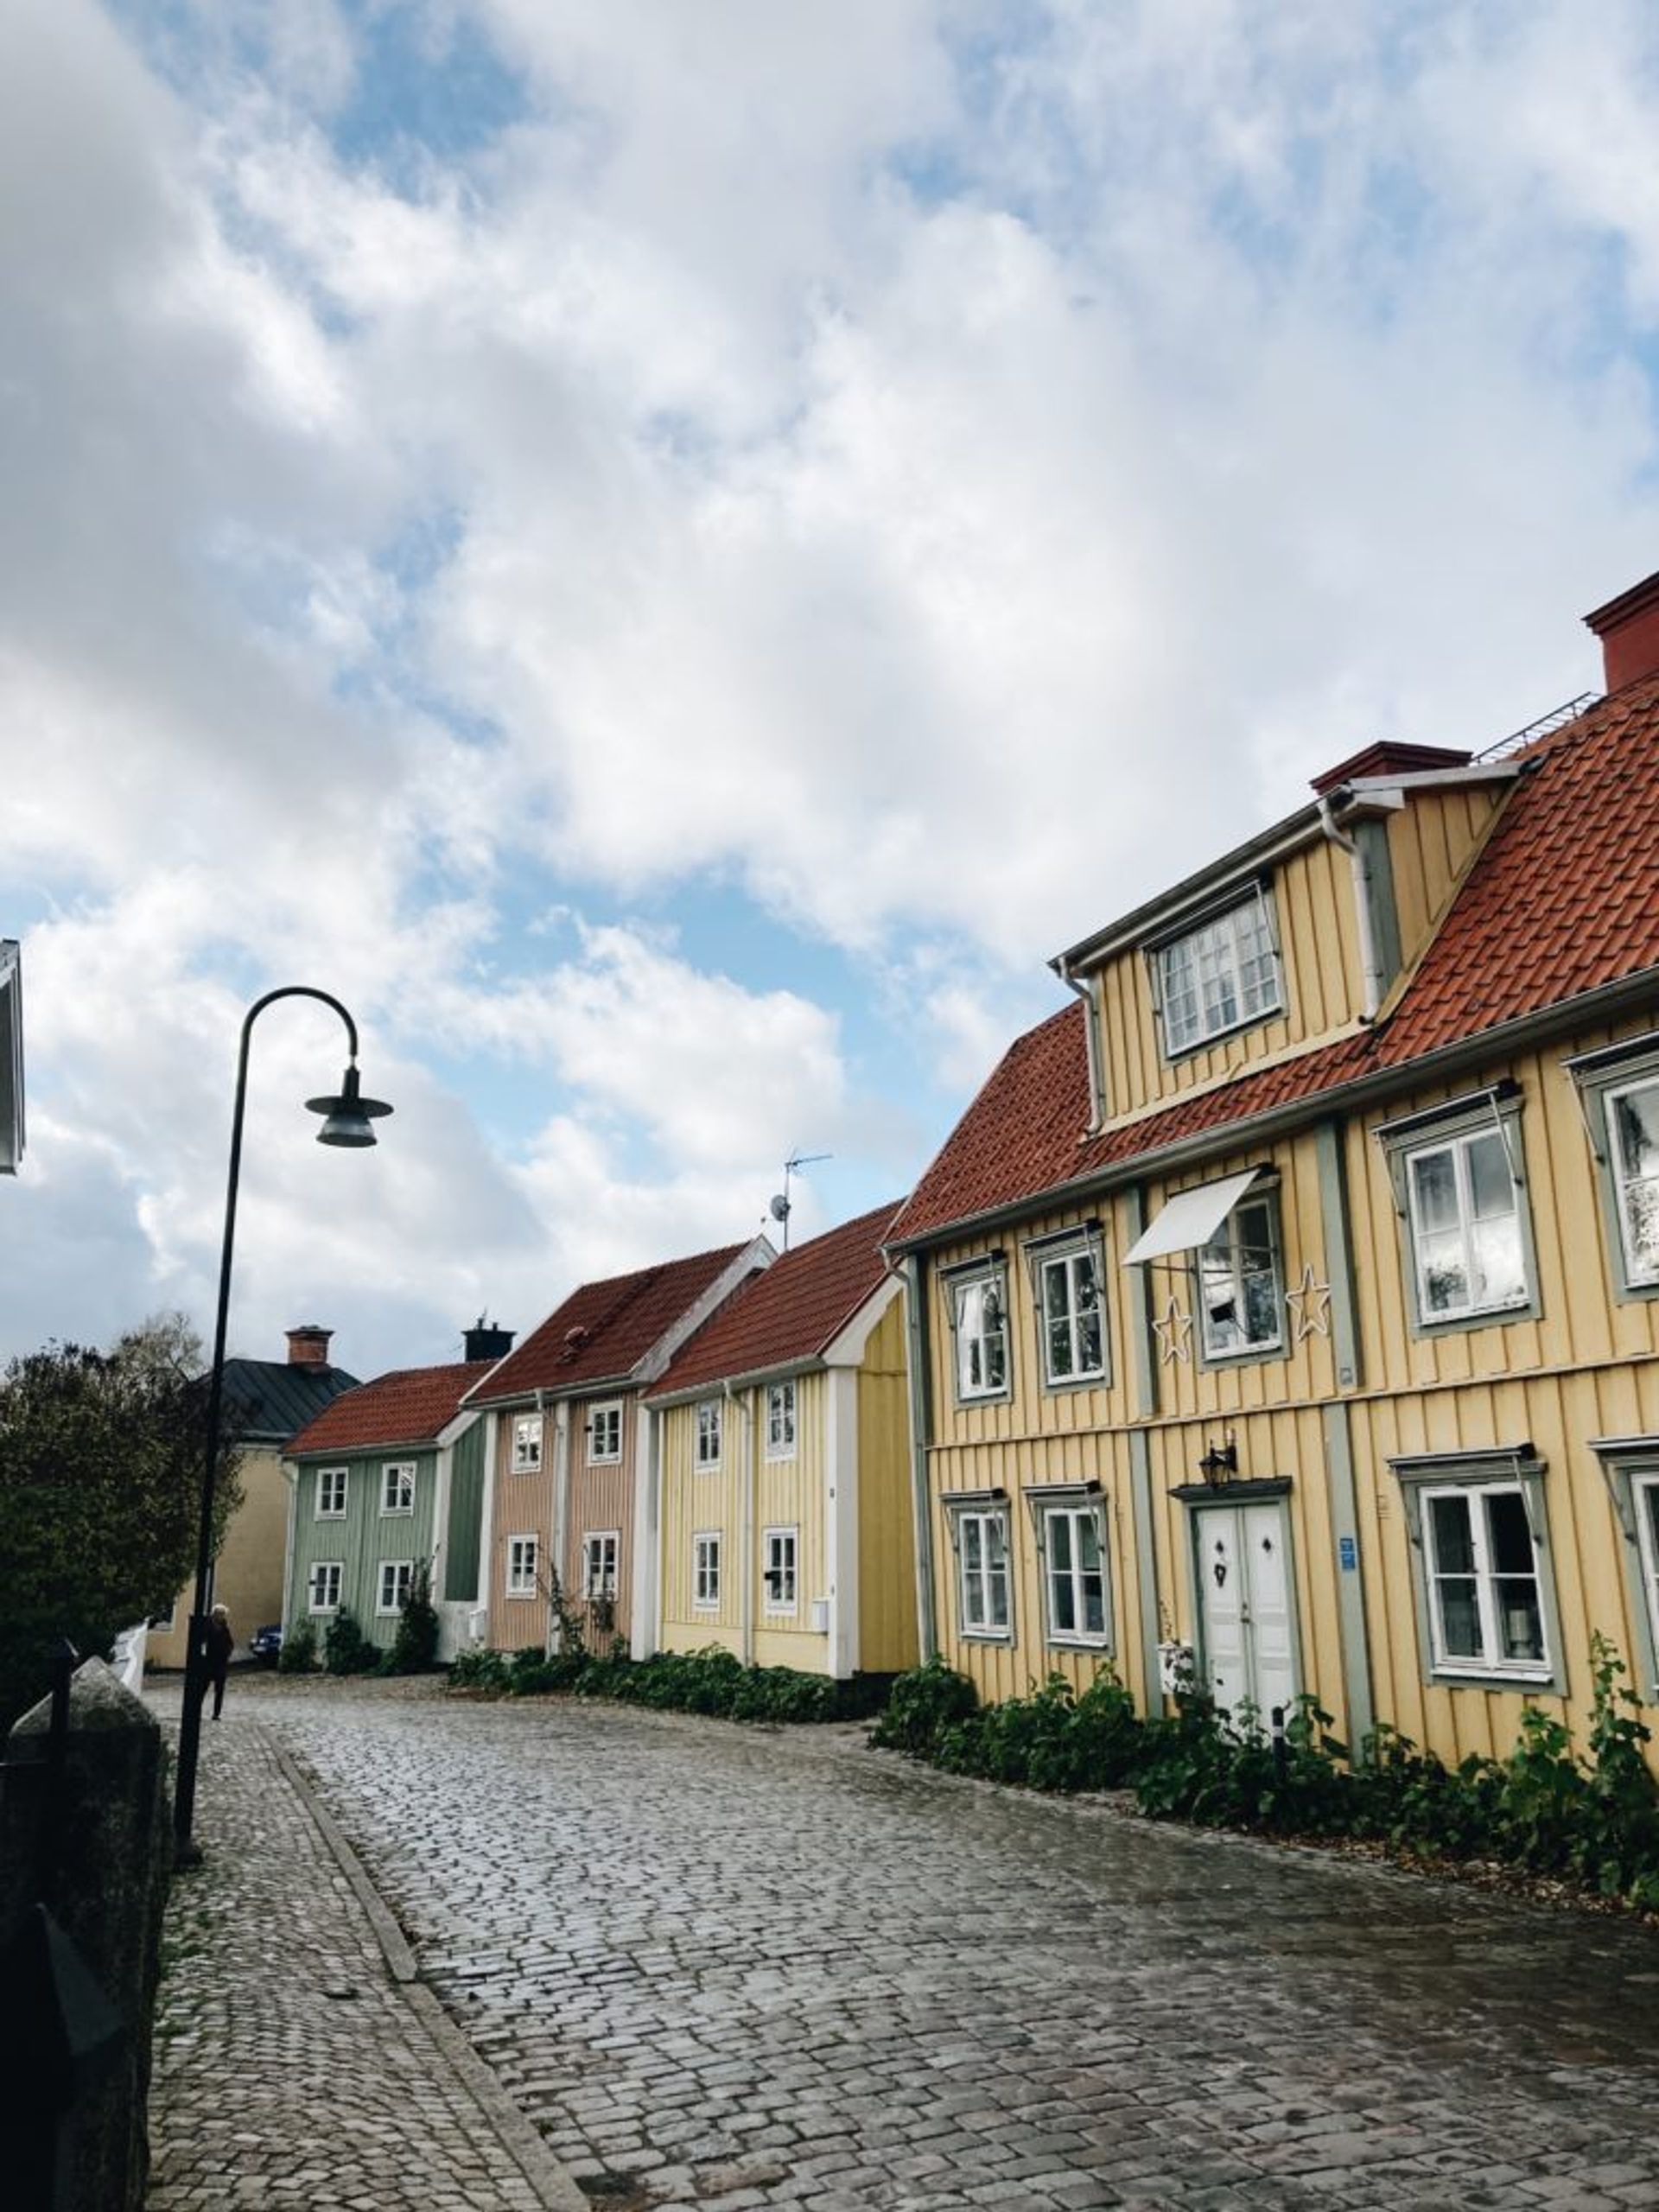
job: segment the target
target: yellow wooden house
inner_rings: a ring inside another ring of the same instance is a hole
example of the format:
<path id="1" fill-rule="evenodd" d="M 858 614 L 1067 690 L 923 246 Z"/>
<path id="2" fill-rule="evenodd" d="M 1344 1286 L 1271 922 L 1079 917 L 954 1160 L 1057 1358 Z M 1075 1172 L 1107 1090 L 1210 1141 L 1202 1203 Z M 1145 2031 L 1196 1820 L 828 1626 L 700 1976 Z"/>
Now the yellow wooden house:
<path id="1" fill-rule="evenodd" d="M 838 1678 L 906 1669 L 918 1656 L 904 1314 L 899 1279 L 886 1268 L 880 1245 L 896 1211 L 892 1203 L 785 1253 L 735 1296 L 678 1353 L 648 1397 L 657 1435 L 658 1648 L 687 1651 L 720 1644 L 748 1663 L 781 1665 Z"/>
<path id="2" fill-rule="evenodd" d="M 1381 743 L 1316 779 L 1314 802 L 1055 960 L 1075 1001 L 1014 1045 L 899 1215 L 888 1239 L 909 1284 L 920 1635 L 995 1700 L 1058 1670 L 1081 1684 L 1109 1661 L 1148 1710 L 1189 1670 L 1226 1707 L 1269 1712 L 1311 1692 L 1355 1741 L 1384 1721 L 1448 1758 L 1509 1750 L 1529 1699 L 1584 1727 L 1594 1632 L 1619 1644 L 1644 1695 L 1659 1692 L 1659 576 L 1589 617 L 1606 651 L 1609 690 L 1480 755 Z"/>

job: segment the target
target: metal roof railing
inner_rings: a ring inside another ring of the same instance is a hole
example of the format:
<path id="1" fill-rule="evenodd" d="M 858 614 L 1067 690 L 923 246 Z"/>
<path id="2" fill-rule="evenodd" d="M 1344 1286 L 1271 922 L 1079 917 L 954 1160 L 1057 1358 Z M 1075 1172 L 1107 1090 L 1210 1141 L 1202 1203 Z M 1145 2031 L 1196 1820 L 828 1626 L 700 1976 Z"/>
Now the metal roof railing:
<path id="1" fill-rule="evenodd" d="M 1503 760 L 1561 728 L 1599 703 L 1604 694 L 1590 691 L 1576 696 L 1472 755 L 1474 765 L 1484 765 Z"/>

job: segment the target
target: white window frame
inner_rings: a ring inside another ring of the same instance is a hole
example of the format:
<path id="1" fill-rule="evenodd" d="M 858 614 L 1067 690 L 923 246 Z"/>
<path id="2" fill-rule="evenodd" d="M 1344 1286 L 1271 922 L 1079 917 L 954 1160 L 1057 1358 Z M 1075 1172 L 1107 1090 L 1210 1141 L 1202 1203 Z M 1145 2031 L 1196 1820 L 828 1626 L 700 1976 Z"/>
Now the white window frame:
<path id="1" fill-rule="evenodd" d="M 339 1611 L 343 1586 L 344 1562 L 338 1560 L 315 1560 L 310 1563 L 308 1574 L 308 1613 L 317 1617 Z M 322 1578 L 331 1578 L 326 1586 L 332 1589 L 333 1595 L 319 1603 L 318 1594 L 320 1581 Z"/>
<path id="2" fill-rule="evenodd" d="M 1591 1447 L 1600 1463 L 1619 1531 L 1636 1648 L 1631 1656 L 1632 1686 L 1650 1703 L 1659 1697 L 1659 1540 L 1654 1526 L 1654 1514 L 1659 1510 L 1659 1434 L 1592 1440 Z"/>
<path id="3" fill-rule="evenodd" d="M 697 1401 L 696 1410 L 695 1464 L 699 1471 L 713 1471 L 721 1465 L 723 1402 L 719 1397 Z"/>
<path id="4" fill-rule="evenodd" d="M 533 1474 L 541 1471 L 543 1441 L 543 1416 L 538 1412 L 513 1416 L 512 1446 L 511 1471 L 515 1474 Z"/>
<path id="5" fill-rule="evenodd" d="M 347 1508 L 349 1468 L 345 1465 L 318 1466 L 315 1471 L 314 1519 L 317 1521 L 342 1519 L 346 1517 Z"/>
<path id="6" fill-rule="evenodd" d="M 798 1394 L 796 1379 L 791 1377 L 767 1385 L 766 1402 L 766 1459 L 772 1463 L 793 1460 L 797 1455 Z"/>
<path id="7" fill-rule="evenodd" d="M 619 1592 L 620 1531 L 614 1530 L 585 1531 L 582 1537 L 582 1596 L 588 1602 L 607 1599 L 614 1600 Z"/>
<path id="8" fill-rule="evenodd" d="M 717 1612 L 721 1604 L 721 1531 L 695 1531 L 692 1539 L 692 1593 L 694 1611 Z"/>
<path id="9" fill-rule="evenodd" d="M 586 1424 L 586 1449 L 588 1464 L 591 1465 L 618 1465 L 623 1457 L 623 1407 L 620 1399 L 594 1403 L 588 1410 Z M 601 1427 L 611 1432 L 614 1440 L 601 1446 Z"/>
<path id="10" fill-rule="evenodd" d="M 1059 1390 L 1098 1385 L 1109 1381 L 1110 1360 L 1103 1243 L 1097 1228 L 1037 1240 L 1026 1249 L 1032 1272 L 1040 1371 L 1046 1389 Z M 1083 1364 L 1080 1357 L 1081 1318 L 1084 1309 L 1077 1294 L 1077 1274 L 1084 1260 L 1092 1267 L 1098 1320 L 1099 1360 L 1094 1367 Z M 1050 1277 L 1057 1274 L 1065 1287 L 1064 1312 L 1055 1318 L 1065 1322 L 1071 1367 L 1064 1372 L 1055 1372 L 1048 1299 Z"/>
<path id="11" fill-rule="evenodd" d="M 772 1526 L 763 1529 L 763 1571 L 764 1612 L 772 1617 L 795 1616 L 798 1611 L 798 1528 L 795 1526 Z"/>
<path id="12" fill-rule="evenodd" d="M 506 1573 L 505 1593 L 508 1599 L 533 1599 L 538 1595 L 539 1536 L 536 1532 L 521 1532 L 508 1535 L 506 1551 Z"/>
<path id="13" fill-rule="evenodd" d="M 1562 1642 L 1546 1520 L 1543 1462 L 1528 1447 L 1394 1459 L 1389 1462 L 1401 1485 L 1411 1546 L 1422 1679 L 1432 1685 L 1567 1694 Z M 1529 1579 L 1535 1588 L 1542 1656 L 1534 1661 L 1503 1658 L 1497 1583 Z M 1491 1557 L 1486 1500 L 1500 1494 L 1519 1498 L 1530 1541 L 1532 1567 L 1527 1575 L 1500 1575 Z M 1446 1649 L 1437 1587 L 1441 1580 L 1474 1579 L 1484 1656 L 1475 1657 Z M 1456 1496 L 1468 1502 L 1473 1569 L 1441 1568 L 1435 1552 L 1433 1506 L 1436 1498 Z"/>
<path id="14" fill-rule="evenodd" d="M 1578 1088 L 1586 1128 L 1595 1162 L 1598 1194 L 1604 1218 L 1614 1295 L 1622 1302 L 1659 1299 L 1659 1259 L 1645 1261 L 1632 1254 L 1628 1205 L 1629 1179 L 1624 1173 L 1616 1116 L 1617 1103 L 1624 1098 L 1659 1090 L 1659 1035 L 1649 1033 L 1566 1061 L 1565 1065 Z"/>
<path id="15" fill-rule="evenodd" d="M 379 1618 L 393 1618 L 399 1614 L 413 1586 L 416 1564 L 413 1560 L 381 1560 L 378 1564 L 376 1616 Z M 391 1578 L 392 1602 L 387 1603 L 388 1577 Z"/>
<path id="16" fill-rule="evenodd" d="M 1257 1182 L 1240 1196 L 1208 1243 L 1192 1249 L 1192 1296 L 1201 1361 L 1205 1367 L 1229 1366 L 1282 1356 L 1288 1350 L 1284 1304 L 1285 1279 L 1277 1193 L 1270 1180 Z M 1230 1346 L 1212 1339 L 1211 1304 L 1205 1294 L 1205 1255 L 1224 1241 L 1235 1313 L 1242 1315 L 1246 1310 L 1244 1257 L 1262 1249 L 1253 1243 L 1247 1246 L 1241 1234 L 1241 1217 L 1259 1211 L 1266 1218 L 1268 1266 L 1273 1288 L 1274 1335 Z"/>
<path id="17" fill-rule="evenodd" d="M 950 1330 L 957 1403 L 960 1404 L 994 1402 L 1011 1396 L 1013 1344 L 1009 1319 L 1007 1270 L 1000 1254 L 992 1259 L 977 1261 L 944 1276 Z M 1000 1351 L 1001 1373 L 995 1376 L 995 1351 Z"/>
<path id="18" fill-rule="evenodd" d="M 1507 1084 L 1378 1127 L 1373 1133 L 1384 1147 L 1402 1230 L 1402 1256 L 1408 1319 L 1414 1335 L 1422 1338 L 1537 1319 L 1541 1309 L 1521 1129 L 1522 1096 L 1517 1086 Z M 1468 1152 L 1481 1139 L 1502 1144 L 1509 1170 L 1521 1260 L 1522 1289 L 1519 1296 L 1497 1300 L 1479 1297 L 1475 1289 L 1472 1212 Z M 1470 1300 L 1452 1309 L 1432 1309 L 1427 1303 L 1414 1164 L 1444 1150 L 1452 1154 L 1458 1222 Z"/>
<path id="19" fill-rule="evenodd" d="M 976 1495 L 945 1498 L 957 1560 L 957 1592 L 959 1635 L 966 1641 L 1013 1643 L 1014 1631 L 1014 1568 L 1012 1517 L 1006 1499 Z M 993 1618 L 995 1585 L 1000 1573 L 1005 1618 L 999 1624 Z M 1001 1558 L 1000 1568 L 992 1561 L 990 1540 L 994 1530 L 1001 1539 Z"/>
<path id="20" fill-rule="evenodd" d="M 1283 975 L 1269 893 L 1264 885 L 1254 884 L 1243 895 L 1209 912 L 1148 950 L 1165 1056 L 1173 1061 L 1285 1011 Z M 1230 996 L 1231 1011 L 1205 1006 L 1205 981 L 1221 984 Z M 1246 950 L 1242 944 L 1242 918 L 1250 917 L 1260 942 Z M 1246 967 L 1259 967 L 1264 956 L 1267 972 L 1247 982 Z M 1178 963 L 1189 972 L 1177 975 Z"/>
<path id="21" fill-rule="evenodd" d="M 399 1517 L 412 1516 L 414 1511 L 418 1464 L 411 1459 L 383 1463 L 380 1517 Z"/>
<path id="22" fill-rule="evenodd" d="M 1042 1567 L 1046 1634 L 1049 1644 L 1067 1649 L 1107 1649 L 1110 1648 L 1112 1624 L 1110 1569 L 1104 1513 L 1098 1495 L 1035 1499 Z M 1101 1626 L 1096 1631 L 1083 1626 L 1068 1630 L 1058 1625 L 1056 1595 L 1062 1572 L 1056 1565 L 1053 1534 L 1056 1522 L 1065 1522 L 1071 1535 L 1069 1567 L 1063 1572 L 1072 1593 L 1074 1619 L 1085 1617 L 1085 1570 L 1078 1562 L 1077 1538 L 1082 1529 L 1092 1530 L 1097 1550 L 1100 1591 Z"/>

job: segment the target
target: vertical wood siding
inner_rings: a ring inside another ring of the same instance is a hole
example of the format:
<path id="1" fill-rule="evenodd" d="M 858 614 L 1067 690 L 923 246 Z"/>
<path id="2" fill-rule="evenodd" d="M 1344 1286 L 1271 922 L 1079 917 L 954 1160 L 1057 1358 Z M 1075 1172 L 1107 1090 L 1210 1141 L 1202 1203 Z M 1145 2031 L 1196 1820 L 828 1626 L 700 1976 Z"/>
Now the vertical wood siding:
<path id="1" fill-rule="evenodd" d="M 1421 791 L 1410 794 L 1408 805 L 1388 818 L 1388 835 L 1402 957 L 1408 967 L 1416 959 L 1476 855 L 1511 786 L 1501 784 L 1458 788 L 1441 792 Z"/>
<path id="2" fill-rule="evenodd" d="M 475 1601 L 479 1599 L 486 1423 L 480 1417 L 461 1433 L 452 1451 L 448 1509 L 439 1580 L 444 1600 L 450 1602 Z"/>
<path id="3" fill-rule="evenodd" d="M 1349 1408 L 1366 1644 L 1375 1714 L 1449 1758 L 1510 1751 L 1529 1697 L 1583 1732 L 1588 1715 L 1588 1646 L 1597 1629 L 1612 1637 L 1633 1669 L 1640 1647 L 1622 1537 L 1592 1438 L 1659 1434 L 1659 1300 L 1616 1300 L 1597 1170 L 1565 1059 L 1652 1027 L 1644 1020 L 1594 1028 L 1452 1084 L 1411 1092 L 1347 1123 L 1344 1135 L 1364 1388 L 1338 1389 L 1330 1337 L 1317 1330 L 1279 1357 L 1206 1370 L 1198 1358 L 1160 1361 L 1157 1415 L 1138 1418 L 1127 1324 L 1124 1200 L 1109 1195 L 1087 1211 L 1103 1224 L 1112 1379 L 1103 1388 L 1056 1392 L 1042 1388 L 1035 1306 L 1021 1243 L 1084 1217 L 1082 1208 L 1044 1214 L 995 1239 L 1007 1258 L 1012 1393 L 1005 1402 L 957 1405 L 948 1288 L 931 1270 L 934 1417 L 929 1466 L 942 1649 L 991 1699 L 1020 1693 L 1054 1668 L 1082 1684 L 1094 1661 L 1045 1648 L 1039 1568 L 1026 1493 L 1033 1484 L 1098 1478 L 1107 1499 L 1117 1667 L 1144 1704 L 1128 1445 L 1131 1428 L 1145 1433 L 1152 1471 L 1159 1634 L 1198 1640 L 1190 1510 L 1170 1493 L 1197 1480 L 1205 1450 L 1232 1436 L 1241 1478 L 1287 1477 L 1300 1682 L 1347 1728 L 1338 1565 L 1321 1409 L 1338 1402 Z M 1567 1686 L 1565 1699 L 1507 1686 L 1469 1688 L 1424 1681 L 1412 1545 L 1393 1458 L 1529 1444 L 1544 1462 L 1548 1540 Z M 1401 1218 L 1376 1125 L 1508 1076 L 1522 1087 L 1518 1130 L 1540 1292 L 1537 1316 L 1414 1335 Z M 1015 1632 L 1002 1643 L 960 1635 L 957 1562 L 943 1493 L 993 1488 L 1007 1491 Z M 1312 1264 L 1318 1284 L 1330 1281 L 1313 1131 L 1147 1190 L 1148 1217 L 1178 1188 L 1260 1164 L 1277 1167 L 1286 1284 Z M 1192 1280 L 1184 1269 L 1158 1279 L 1157 1306 L 1173 1294 L 1192 1316 Z M 942 1262 L 974 1257 L 981 1243 L 943 1252 Z M 1454 867 L 1457 842 L 1448 831 L 1443 867 Z"/>
<path id="4" fill-rule="evenodd" d="M 894 1299 L 871 1332 L 857 1381 L 858 1453 L 859 1662 L 861 1672 L 900 1671 L 918 1662 L 914 1522 L 912 1502 L 904 1300 Z"/>
<path id="5" fill-rule="evenodd" d="M 308 1604 L 310 1567 L 316 1562 L 338 1560 L 342 1564 L 341 1606 L 349 1609 L 365 1633 L 388 1648 L 396 1632 L 397 1617 L 377 1615 L 380 1562 L 409 1560 L 418 1565 L 430 1561 L 434 1552 L 435 1452 L 395 1450 L 340 1456 L 306 1465 L 300 1470 L 287 1618 L 289 1630 L 309 1619 L 321 1637 L 330 1617 L 310 1615 Z M 413 1515 L 385 1516 L 379 1511 L 386 1463 L 411 1460 L 416 1468 Z M 315 1514 L 317 1466 L 347 1467 L 346 1512 L 344 1519 L 317 1520 Z"/>
<path id="6" fill-rule="evenodd" d="M 540 1572 L 543 1580 L 554 1563 L 552 1511 L 556 1409 L 550 1403 L 544 1413 L 541 1467 L 531 1474 L 512 1471 L 512 1430 L 514 1416 L 535 1410 L 533 1400 L 500 1409 L 496 1425 L 496 1465 L 486 1578 L 492 1647 L 506 1651 L 545 1646 L 549 1631 L 549 1609 L 545 1596 L 511 1599 L 506 1592 L 510 1538 L 531 1534 L 537 1538 Z"/>
<path id="7" fill-rule="evenodd" d="M 1109 960 L 1097 979 L 1109 1117 L 1118 1117 L 1240 1072 L 1247 1066 L 1342 1029 L 1357 1019 L 1363 1004 L 1363 976 L 1348 856 L 1321 836 L 1274 867 L 1271 895 L 1281 955 L 1284 1011 L 1171 1061 L 1165 1054 L 1147 952 L 1137 946 Z"/>
<path id="8" fill-rule="evenodd" d="M 635 1442 L 641 1414 L 637 1395 L 610 1392 L 570 1402 L 569 1482 L 564 1559 L 560 1572 L 568 1601 L 584 1612 L 583 1543 L 586 1534 L 613 1531 L 619 1533 L 617 1589 L 613 1611 L 616 1633 L 626 1639 L 631 1636 Z M 588 1457 L 588 1421 L 594 1406 L 619 1402 L 621 1405 L 621 1456 L 619 1463 L 591 1465 Z"/>

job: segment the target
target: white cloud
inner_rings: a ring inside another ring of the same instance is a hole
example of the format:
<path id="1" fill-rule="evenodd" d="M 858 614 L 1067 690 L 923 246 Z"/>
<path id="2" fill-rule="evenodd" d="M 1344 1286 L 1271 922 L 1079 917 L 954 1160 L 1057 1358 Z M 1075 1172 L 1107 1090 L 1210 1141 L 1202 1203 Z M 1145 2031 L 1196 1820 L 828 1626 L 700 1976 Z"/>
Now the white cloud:
<path id="1" fill-rule="evenodd" d="M 409 16 L 442 66 L 452 28 L 469 22 L 523 75 L 524 112 L 489 146 L 390 167 L 335 145 L 382 14 L 251 0 L 170 16 L 166 77 L 92 0 L 37 0 L 14 31 L 0 87 L 0 930 L 27 906 L 35 1151 L 11 1206 L 40 1297 L 12 1281 L 0 1329 L 24 1343 L 85 1272 L 88 1313 L 204 1295 L 214 1261 L 231 1046 L 242 1007 L 266 982 L 318 976 L 356 1007 L 399 1119 L 369 1164 L 317 1154 L 291 1104 L 335 1074 L 327 1020 L 289 1009 L 261 1030 L 240 1285 L 259 1330 L 378 1300 L 384 1357 L 436 1355 L 485 1300 L 530 1321 L 575 1273 L 743 1233 L 786 1148 L 803 1139 L 890 1164 L 902 1113 L 861 1092 L 849 1024 L 881 1020 L 965 1097 L 1045 985 L 1033 964 L 1298 799 L 1306 775 L 1376 734 L 1480 743 L 1594 679 L 1573 617 L 1654 565 L 1652 330 L 1659 288 L 1659 40 L 1632 0 L 1584 25 L 1565 0 L 1514 10 L 1332 10 L 1307 0 L 1025 8 L 861 0 L 830 10 L 633 0 L 443 0 Z M 514 904 L 661 915 L 707 886 L 853 951 L 875 1008 L 833 1009 L 628 922 L 519 935 Z"/>

